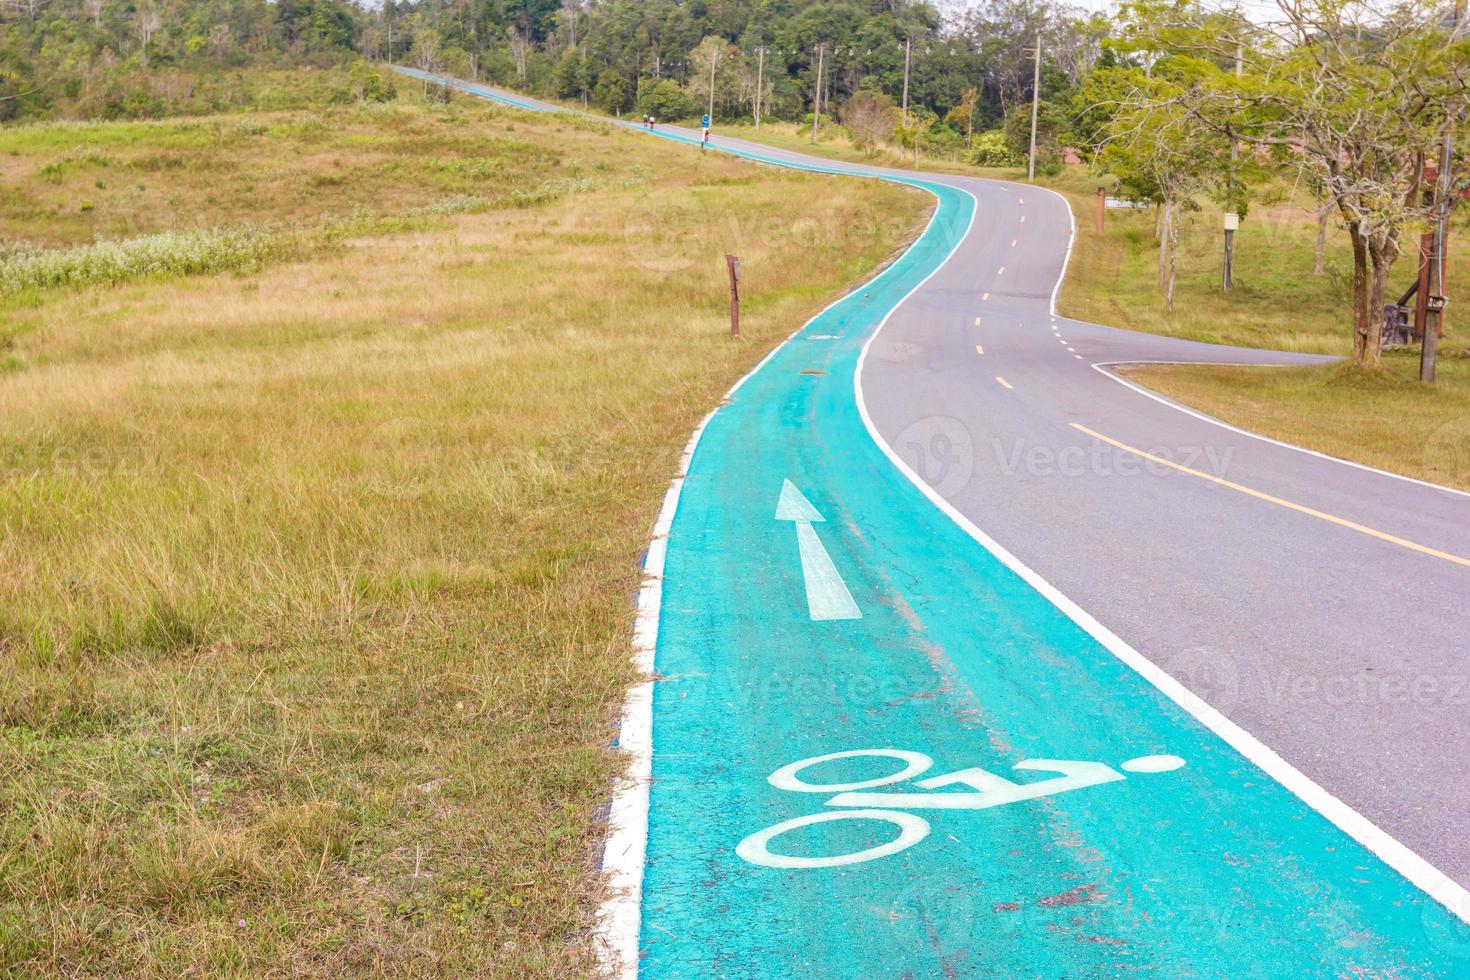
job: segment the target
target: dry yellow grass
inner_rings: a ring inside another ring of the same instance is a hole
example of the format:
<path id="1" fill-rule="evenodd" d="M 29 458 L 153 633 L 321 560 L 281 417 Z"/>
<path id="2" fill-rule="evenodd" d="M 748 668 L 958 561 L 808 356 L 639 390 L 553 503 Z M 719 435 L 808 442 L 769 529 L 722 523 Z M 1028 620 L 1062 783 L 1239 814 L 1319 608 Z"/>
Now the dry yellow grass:
<path id="1" fill-rule="evenodd" d="M 598 815 L 619 760 L 608 746 L 629 672 L 630 606 L 649 525 L 688 431 L 738 375 L 844 286 L 866 275 L 921 225 L 926 200 L 894 186 L 772 171 L 594 126 L 476 110 L 535 146 L 605 163 L 607 180 L 541 206 L 452 217 L 413 232 L 358 239 L 261 272 L 46 293 L 10 310 L 11 367 L 0 383 L 0 821 L 0 973 L 141 976 L 216 974 L 570 975 L 590 970 L 586 932 L 597 895 Z M 745 340 L 727 338 L 723 251 L 742 255 Z M 462 117 L 415 110 L 414 126 L 452 131 Z"/>

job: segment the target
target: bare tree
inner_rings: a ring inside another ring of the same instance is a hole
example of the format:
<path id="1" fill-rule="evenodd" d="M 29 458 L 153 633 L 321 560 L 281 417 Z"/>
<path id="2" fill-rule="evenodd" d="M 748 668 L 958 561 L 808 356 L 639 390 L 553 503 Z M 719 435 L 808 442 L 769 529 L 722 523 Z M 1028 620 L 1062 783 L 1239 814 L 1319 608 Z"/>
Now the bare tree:
<path id="1" fill-rule="evenodd" d="M 516 68 L 518 78 L 523 84 L 526 79 L 527 57 L 531 48 L 531 43 L 528 35 L 515 26 L 507 27 L 507 35 L 508 43 Z"/>
<path id="2" fill-rule="evenodd" d="M 431 28 L 416 32 L 413 40 L 415 61 L 418 68 L 427 76 L 437 75 L 442 69 L 442 47 L 439 33 Z M 427 102 L 429 89 L 429 80 L 426 76 L 423 81 L 423 95 Z"/>
<path id="3" fill-rule="evenodd" d="M 140 43 L 141 60 L 142 70 L 147 71 L 149 54 L 148 50 L 151 39 L 162 27 L 163 21 L 162 13 L 155 7 L 151 5 L 139 7 L 136 18 L 135 31 Z"/>
<path id="4" fill-rule="evenodd" d="M 855 142 L 860 149 L 869 152 L 892 137 L 898 120 L 898 111 L 891 98 L 880 92 L 860 91 L 851 96 L 844 105 L 841 112 L 841 120 L 851 133 Z"/>

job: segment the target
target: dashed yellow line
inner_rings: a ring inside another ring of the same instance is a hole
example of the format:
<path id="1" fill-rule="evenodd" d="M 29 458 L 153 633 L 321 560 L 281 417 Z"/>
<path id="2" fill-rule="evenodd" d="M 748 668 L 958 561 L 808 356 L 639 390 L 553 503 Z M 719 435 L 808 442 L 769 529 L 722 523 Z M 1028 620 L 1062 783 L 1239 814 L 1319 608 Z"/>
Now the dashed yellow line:
<path id="1" fill-rule="evenodd" d="M 982 322 L 982 317 L 977 316 L 974 322 L 977 327 L 981 326 Z"/>
<path id="2" fill-rule="evenodd" d="M 1013 390 L 1013 387 L 1007 380 L 1000 376 L 996 376 L 995 380 L 1003 387 L 1009 390 Z"/>
<path id="3" fill-rule="evenodd" d="M 983 355 L 984 353 L 983 346 L 977 343 L 975 347 L 977 354 Z"/>
<path id="4" fill-rule="evenodd" d="M 1470 568 L 1470 559 L 1447 553 L 1299 504 L 1251 488 L 1162 458 L 1105 436 L 1074 421 L 1072 427 L 1102 442 L 1143 458 L 1247 495 L 1357 532 L 1413 551 Z"/>

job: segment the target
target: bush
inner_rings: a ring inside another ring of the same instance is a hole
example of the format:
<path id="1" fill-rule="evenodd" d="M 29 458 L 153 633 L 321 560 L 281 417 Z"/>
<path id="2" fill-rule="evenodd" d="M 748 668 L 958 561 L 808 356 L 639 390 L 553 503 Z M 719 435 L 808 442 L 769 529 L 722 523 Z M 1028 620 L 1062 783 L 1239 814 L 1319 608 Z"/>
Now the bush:
<path id="1" fill-rule="evenodd" d="M 255 268 L 270 260 L 288 257 L 295 247 L 294 240 L 247 228 L 217 231 L 168 232 L 118 241 L 103 241 L 92 245 L 52 250 L 21 249 L 0 254 L 0 296 L 8 296 L 33 288 L 115 283 L 142 276 L 180 275 L 234 269 Z"/>
<path id="2" fill-rule="evenodd" d="M 1007 142 L 1005 133 L 1000 130 L 991 130 L 977 134 L 973 137 L 970 155 L 970 162 L 978 166 L 989 167 L 1005 167 L 1019 165 L 1025 161 L 1014 154 Z"/>
<path id="3" fill-rule="evenodd" d="M 657 120 L 672 121 L 686 118 L 693 113 L 693 107 L 689 97 L 685 90 L 675 82 L 669 79 L 663 79 L 645 87 L 639 102 L 639 111 L 644 115 L 653 115 Z"/>
<path id="4" fill-rule="evenodd" d="M 1068 118 L 1064 108 L 1054 103 L 1043 101 L 1038 106 L 1036 159 L 1037 173 L 1053 176 L 1061 172 L 1064 160 L 1061 138 L 1068 132 Z M 1010 151 L 1017 157 L 1018 163 L 1025 161 L 1029 153 L 1031 134 L 1031 107 L 1027 105 L 1017 107 L 1005 117 L 1004 132 Z"/>

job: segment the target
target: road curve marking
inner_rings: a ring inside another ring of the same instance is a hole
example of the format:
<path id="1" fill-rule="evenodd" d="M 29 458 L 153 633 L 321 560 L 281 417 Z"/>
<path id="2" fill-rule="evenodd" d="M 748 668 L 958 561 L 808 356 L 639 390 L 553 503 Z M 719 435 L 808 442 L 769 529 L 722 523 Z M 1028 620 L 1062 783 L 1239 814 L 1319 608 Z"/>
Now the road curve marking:
<path id="1" fill-rule="evenodd" d="M 995 380 L 1003 387 L 1009 390 L 1013 390 L 1013 385 L 1009 383 L 1006 379 L 1000 376 L 996 376 Z"/>
<path id="2" fill-rule="evenodd" d="M 1100 441 L 1145 459 L 1279 506 L 1298 512 L 1419 553 L 1470 568 L 1470 559 L 1438 550 L 1296 503 L 1254 489 L 1174 462 L 1117 441 L 1073 421 L 1070 426 Z"/>

